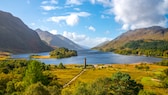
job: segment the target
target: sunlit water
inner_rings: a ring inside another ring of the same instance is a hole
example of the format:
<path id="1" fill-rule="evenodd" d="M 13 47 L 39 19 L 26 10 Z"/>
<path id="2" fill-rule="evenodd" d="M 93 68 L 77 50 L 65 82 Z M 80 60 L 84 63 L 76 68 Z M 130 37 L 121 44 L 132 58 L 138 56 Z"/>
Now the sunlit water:
<path id="1" fill-rule="evenodd" d="M 113 64 L 115 63 L 120 64 L 129 63 L 146 62 L 158 62 L 162 60 L 162 58 L 148 57 L 142 56 L 126 55 L 122 55 L 109 52 L 102 52 L 94 50 L 79 50 L 78 52 L 78 56 L 68 58 L 58 59 L 50 58 L 52 59 L 35 59 L 38 60 L 47 64 L 59 64 L 61 62 L 64 64 L 83 64 L 84 62 L 84 58 L 88 59 L 87 60 L 87 64 Z M 12 55 L 12 58 L 22 58 L 29 59 L 29 56 L 32 55 L 32 53 L 30 54 L 20 54 Z M 33 54 L 42 55 L 49 55 L 49 52 L 46 52 L 42 53 L 33 53 Z"/>

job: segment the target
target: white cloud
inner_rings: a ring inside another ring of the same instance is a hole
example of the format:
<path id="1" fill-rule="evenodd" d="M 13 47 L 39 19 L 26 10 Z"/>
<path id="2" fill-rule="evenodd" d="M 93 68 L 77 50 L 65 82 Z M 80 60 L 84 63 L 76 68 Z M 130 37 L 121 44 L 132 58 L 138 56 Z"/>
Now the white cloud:
<path id="1" fill-rule="evenodd" d="M 70 32 L 64 31 L 63 33 L 63 37 L 64 36 L 78 44 L 83 45 L 89 47 L 93 47 L 99 44 L 108 40 L 113 40 L 111 38 L 101 37 L 92 38 L 85 36 L 87 35 L 82 34 L 78 34 L 74 32 Z"/>
<path id="2" fill-rule="evenodd" d="M 160 6 L 162 6 L 160 10 L 160 12 L 161 10 L 163 14 L 168 14 L 168 0 L 164 0 L 163 4 L 162 2 Z"/>
<path id="3" fill-rule="evenodd" d="M 68 5 L 81 5 L 82 3 L 82 1 L 80 0 L 67 0 L 66 3 Z"/>
<path id="4" fill-rule="evenodd" d="M 124 24 L 122 27 L 122 30 L 128 30 L 129 29 L 129 25 L 128 24 Z M 132 26 L 132 28 L 133 28 L 133 27 Z"/>
<path id="5" fill-rule="evenodd" d="M 78 44 L 86 45 L 86 46 L 91 48 L 96 46 L 106 41 L 113 40 L 110 38 L 104 37 L 100 37 L 92 38 L 88 37 L 88 38 L 84 40 L 80 43 Z"/>
<path id="6" fill-rule="evenodd" d="M 41 4 L 58 4 L 58 1 L 56 0 L 45 0 L 44 2 L 43 0 Z"/>
<path id="7" fill-rule="evenodd" d="M 70 32 L 65 31 L 63 32 L 63 36 L 64 36 L 76 42 L 78 42 L 82 41 L 87 38 L 86 35 L 81 35 L 77 34 L 74 32 Z"/>
<path id="8" fill-rule="evenodd" d="M 91 31 L 95 32 L 97 30 L 92 26 L 90 26 L 87 28 Z"/>
<path id="9" fill-rule="evenodd" d="M 49 31 L 49 32 L 55 35 L 59 33 L 58 32 L 57 30 L 53 30 Z"/>
<path id="10" fill-rule="evenodd" d="M 94 4 L 96 3 L 96 0 L 90 0 L 91 3 Z"/>
<path id="11" fill-rule="evenodd" d="M 161 26 L 165 27 L 167 22 L 167 20 L 164 15 L 168 13 L 168 0 L 136 0 L 113 0 L 112 12 L 113 12 L 115 16 L 115 20 L 120 23 L 123 24 L 122 29 L 126 30 L 128 29 L 132 29 L 145 27 L 156 26 Z"/>
<path id="12" fill-rule="evenodd" d="M 59 9 L 59 7 L 51 6 L 41 6 L 42 9 L 46 11 L 55 10 L 55 9 Z"/>
<path id="13" fill-rule="evenodd" d="M 78 15 L 72 14 L 70 15 L 66 18 L 66 21 L 67 25 L 72 26 L 76 25 L 79 21 L 79 19 Z"/>
<path id="14" fill-rule="evenodd" d="M 46 21 L 50 21 L 58 23 L 63 20 L 66 20 L 68 16 L 55 16 L 48 18 L 48 20 Z"/>
<path id="15" fill-rule="evenodd" d="M 90 14 L 86 12 L 80 12 L 76 13 L 69 13 L 69 15 L 63 16 L 55 16 L 48 18 L 47 22 L 48 21 L 52 21 L 53 22 L 60 23 L 61 21 L 65 21 L 67 25 L 72 26 L 76 25 L 79 21 L 79 17 L 86 17 L 90 16 Z"/>

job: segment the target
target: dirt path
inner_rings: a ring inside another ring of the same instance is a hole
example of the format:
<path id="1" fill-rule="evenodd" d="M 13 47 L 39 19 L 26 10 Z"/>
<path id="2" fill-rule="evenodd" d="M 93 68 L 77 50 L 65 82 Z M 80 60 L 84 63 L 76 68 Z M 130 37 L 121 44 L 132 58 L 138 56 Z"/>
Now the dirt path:
<path id="1" fill-rule="evenodd" d="M 87 70 L 85 69 L 84 68 L 81 72 L 72 79 L 67 83 L 63 86 L 63 88 L 67 87 L 69 85 L 74 81 L 82 74 Z"/>

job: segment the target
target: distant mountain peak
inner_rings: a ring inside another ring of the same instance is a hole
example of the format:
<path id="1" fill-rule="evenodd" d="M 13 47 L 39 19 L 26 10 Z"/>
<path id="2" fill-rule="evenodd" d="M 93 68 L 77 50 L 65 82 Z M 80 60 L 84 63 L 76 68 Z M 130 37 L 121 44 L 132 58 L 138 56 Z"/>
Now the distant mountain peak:
<path id="1" fill-rule="evenodd" d="M 75 43 L 69 39 L 59 34 L 55 35 L 52 34 L 47 31 L 43 31 L 40 29 L 36 29 L 35 31 L 37 32 L 42 40 L 46 42 L 50 45 L 54 47 L 64 47 L 70 49 L 76 50 L 83 49 L 83 48 Z"/>
<path id="2" fill-rule="evenodd" d="M 34 31 L 43 32 L 45 31 L 43 31 L 39 28 Z"/>

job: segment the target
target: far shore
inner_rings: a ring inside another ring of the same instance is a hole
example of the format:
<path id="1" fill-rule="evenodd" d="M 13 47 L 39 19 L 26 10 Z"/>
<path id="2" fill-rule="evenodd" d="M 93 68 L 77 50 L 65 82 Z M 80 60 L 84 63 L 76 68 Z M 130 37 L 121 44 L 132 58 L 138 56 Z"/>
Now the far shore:
<path id="1" fill-rule="evenodd" d="M 4 60 L 10 58 L 10 53 L 6 52 L 1 52 L 0 50 L 0 60 Z"/>
<path id="2" fill-rule="evenodd" d="M 49 59 L 52 58 L 48 55 L 44 56 L 38 55 L 32 55 L 31 58 L 40 59 Z"/>

